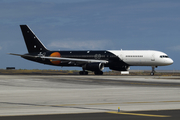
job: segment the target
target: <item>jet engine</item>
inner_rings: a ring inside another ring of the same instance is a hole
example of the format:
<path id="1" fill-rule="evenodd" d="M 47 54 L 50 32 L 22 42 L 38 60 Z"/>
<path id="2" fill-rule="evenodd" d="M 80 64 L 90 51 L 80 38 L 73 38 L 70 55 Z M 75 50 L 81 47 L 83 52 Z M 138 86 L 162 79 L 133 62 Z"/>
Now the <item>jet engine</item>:
<path id="1" fill-rule="evenodd" d="M 104 68 L 104 64 L 102 63 L 89 63 L 85 64 L 83 67 L 82 65 L 83 70 L 97 71 L 102 71 Z"/>

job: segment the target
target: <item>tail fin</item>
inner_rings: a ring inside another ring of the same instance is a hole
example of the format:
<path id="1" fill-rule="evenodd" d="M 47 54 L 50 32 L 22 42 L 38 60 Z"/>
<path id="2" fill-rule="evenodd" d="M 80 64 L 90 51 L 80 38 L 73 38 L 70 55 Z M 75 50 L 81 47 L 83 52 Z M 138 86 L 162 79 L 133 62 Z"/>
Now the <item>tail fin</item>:
<path id="1" fill-rule="evenodd" d="M 48 51 L 46 48 L 36 36 L 30 28 L 26 25 L 20 25 L 21 30 L 26 44 L 28 52 L 30 53 L 37 52 L 43 52 Z"/>

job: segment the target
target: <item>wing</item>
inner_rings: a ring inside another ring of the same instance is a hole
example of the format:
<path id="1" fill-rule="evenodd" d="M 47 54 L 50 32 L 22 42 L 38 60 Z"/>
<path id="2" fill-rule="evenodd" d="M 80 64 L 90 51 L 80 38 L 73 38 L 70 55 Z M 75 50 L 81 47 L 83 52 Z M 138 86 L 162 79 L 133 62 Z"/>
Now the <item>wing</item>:
<path id="1" fill-rule="evenodd" d="M 36 56 L 28 55 L 23 55 L 19 54 L 9 53 L 10 55 L 14 55 L 24 57 L 39 58 L 43 59 L 56 60 L 63 61 L 67 61 L 72 62 L 70 61 L 76 62 L 91 63 L 97 63 L 97 62 L 106 64 L 107 63 L 109 62 L 106 60 L 102 60 L 90 59 L 86 59 L 72 58 L 57 57 L 40 56 Z"/>
<path id="2" fill-rule="evenodd" d="M 70 58 L 56 57 L 49 57 L 43 56 L 40 58 L 44 59 L 57 60 L 64 61 L 68 61 L 81 62 L 93 63 L 94 62 L 107 63 L 109 62 L 106 60 L 102 60 L 88 59 L 84 59 L 74 58 Z"/>

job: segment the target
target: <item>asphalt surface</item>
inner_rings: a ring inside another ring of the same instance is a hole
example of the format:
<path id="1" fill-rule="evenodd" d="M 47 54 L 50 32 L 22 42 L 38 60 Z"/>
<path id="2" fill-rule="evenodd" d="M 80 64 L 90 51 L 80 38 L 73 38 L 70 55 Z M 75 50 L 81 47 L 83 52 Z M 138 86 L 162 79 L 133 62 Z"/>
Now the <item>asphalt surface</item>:
<path id="1" fill-rule="evenodd" d="M 76 120 L 87 119 L 99 120 L 114 119 L 112 120 L 121 119 L 136 119 L 154 119 L 176 119 L 180 118 L 180 77 L 178 76 L 132 76 L 86 76 L 72 75 L 68 76 L 64 75 L 54 76 L 35 76 L 33 75 L 29 76 L 11 75 L 13 76 L 5 75 L 0 75 L 0 120 L 19 119 L 17 120 L 26 119 L 34 119 L 32 120 L 41 119 L 48 120 L 52 119 L 54 120 L 58 119 L 69 120 L 71 119 Z M 117 107 L 121 107 L 121 112 L 117 112 Z"/>
<path id="2" fill-rule="evenodd" d="M 111 76 L 107 76 L 103 77 L 103 79 L 100 77 L 94 77 L 90 76 L 92 77 L 87 77 L 83 78 L 79 77 L 75 77 L 72 79 L 71 77 L 67 77 L 59 79 L 60 78 L 55 79 L 54 77 L 53 81 L 55 82 L 59 81 L 68 83 L 81 84 L 95 85 L 99 85 L 104 86 L 102 85 L 117 86 L 133 86 L 153 87 L 180 87 L 180 78 L 177 79 L 177 77 L 174 78 L 170 77 L 166 77 L 166 79 L 163 81 L 164 78 L 158 77 L 145 77 L 146 80 L 143 79 L 143 80 L 140 79 L 135 76 L 128 77 L 124 77 L 121 79 L 120 79 L 117 77 Z M 154 81 L 150 78 L 156 79 L 156 81 Z M 172 80 L 176 81 L 177 82 L 172 82 Z M 168 81 L 167 78 L 168 79 L 170 79 L 169 83 Z"/>
<path id="3" fill-rule="evenodd" d="M 8 116 L 0 117 L 0 120 L 153 120 L 179 120 L 180 118 L 180 110 L 163 110 L 159 111 L 148 111 L 130 112 L 123 112 L 105 113 L 90 113 L 72 114 L 63 114 L 45 115 L 39 115 L 21 116 Z"/>

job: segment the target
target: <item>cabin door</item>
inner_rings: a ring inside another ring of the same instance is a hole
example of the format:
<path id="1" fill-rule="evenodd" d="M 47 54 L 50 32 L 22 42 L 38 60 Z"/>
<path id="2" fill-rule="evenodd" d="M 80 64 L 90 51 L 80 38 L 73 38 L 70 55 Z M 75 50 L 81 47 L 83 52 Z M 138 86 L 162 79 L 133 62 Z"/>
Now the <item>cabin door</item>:
<path id="1" fill-rule="evenodd" d="M 151 61 L 155 61 L 155 58 L 153 53 L 152 56 Z"/>

